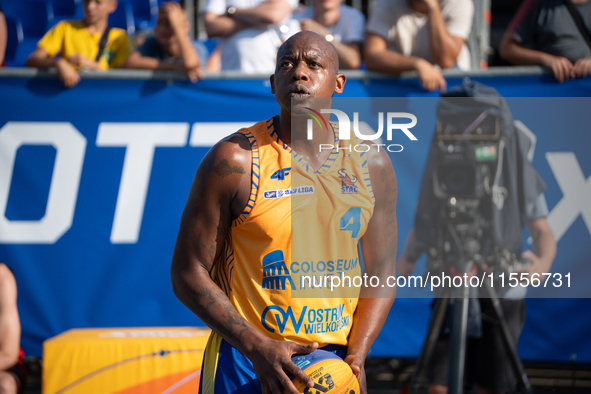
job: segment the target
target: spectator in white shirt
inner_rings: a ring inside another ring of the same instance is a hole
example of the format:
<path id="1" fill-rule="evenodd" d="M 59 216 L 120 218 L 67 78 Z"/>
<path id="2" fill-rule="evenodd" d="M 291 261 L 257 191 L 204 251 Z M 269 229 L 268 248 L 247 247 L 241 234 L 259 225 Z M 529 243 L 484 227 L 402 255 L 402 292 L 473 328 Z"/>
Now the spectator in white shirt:
<path id="1" fill-rule="evenodd" d="M 392 74 L 398 74 L 405 71 L 416 71 L 423 87 L 428 90 L 445 90 L 446 83 L 439 69 L 457 67 L 463 70 L 470 70 L 470 58 L 466 42 L 472 27 L 474 6 L 472 0 L 375 0 L 366 29 L 365 58 L 368 69 Z"/>
<path id="2" fill-rule="evenodd" d="M 341 69 L 359 69 L 361 62 L 361 50 L 364 37 L 364 32 L 365 18 L 361 12 L 351 7 L 341 4 L 343 0 L 314 0 L 314 7 L 307 7 L 293 15 L 294 19 L 299 20 L 301 25 L 301 30 L 309 30 L 315 32 L 325 38 L 335 46 L 338 54 Z"/>
<path id="3" fill-rule="evenodd" d="M 241 71 L 247 73 L 274 73 L 277 51 L 282 42 L 300 30 L 299 23 L 291 18 L 292 11 L 298 7 L 298 0 L 207 0 L 202 11 L 206 30 L 209 37 L 221 37 L 219 47 L 221 58 L 221 69 Z"/>

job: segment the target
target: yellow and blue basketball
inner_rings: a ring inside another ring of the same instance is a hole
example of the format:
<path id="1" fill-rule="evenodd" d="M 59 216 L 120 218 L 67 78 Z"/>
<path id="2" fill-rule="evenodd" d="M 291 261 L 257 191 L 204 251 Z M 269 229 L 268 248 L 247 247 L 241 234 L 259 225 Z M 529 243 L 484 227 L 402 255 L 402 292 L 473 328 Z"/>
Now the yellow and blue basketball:
<path id="1" fill-rule="evenodd" d="M 358 380 L 348 364 L 344 362 L 341 358 L 330 352 L 322 350 L 318 350 L 306 355 L 294 355 L 292 358 L 293 362 L 309 376 L 314 381 L 314 388 L 307 387 L 298 377 L 291 380 L 300 393 L 305 394 L 359 394 L 360 392 Z M 284 394 L 288 392 L 284 390 Z"/>

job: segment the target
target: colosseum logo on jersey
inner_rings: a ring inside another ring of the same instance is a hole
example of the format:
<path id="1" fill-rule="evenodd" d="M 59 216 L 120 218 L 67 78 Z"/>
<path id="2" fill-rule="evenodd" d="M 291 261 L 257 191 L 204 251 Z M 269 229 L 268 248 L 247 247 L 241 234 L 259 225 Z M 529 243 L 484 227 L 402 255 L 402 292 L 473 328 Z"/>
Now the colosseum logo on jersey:
<path id="1" fill-rule="evenodd" d="M 290 275 L 290 273 L 285 263 L 283 252 L 280 250 L 276 250 L 265 255 L 262 260 L 263 273 L 262 288 L 264 289 L 279 290 L 286 290 L 286 284 L 289 283 L 292 289 L 295 289 L 295 285 Z"/>

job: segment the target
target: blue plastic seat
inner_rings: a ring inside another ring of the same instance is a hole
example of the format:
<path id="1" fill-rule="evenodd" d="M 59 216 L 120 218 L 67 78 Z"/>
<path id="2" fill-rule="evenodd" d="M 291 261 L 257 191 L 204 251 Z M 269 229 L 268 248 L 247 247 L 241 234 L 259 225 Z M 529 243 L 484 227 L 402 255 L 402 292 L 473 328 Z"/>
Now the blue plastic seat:
<path id="1" fill-rule="evenodd" d="M 135 34 L 135 23 L 132 5 L 126 2 L 119 2 L 117 9 L 109 17 L 108 24 L 112 27 L 122 28 L 122 29 L 126 30 L 127 34 L 131 36 Z"/>
<path id="2" fill-rule="evenodd" d="M 10 16 L 6 16 L 7 38 L 7 42 L 5 56 L 6 61 L 8 66 L 14 58 L 18 48 L 19 43 L 23 42 L 24 36 L 23 31 L 22 24 L 20 20 Z"/>
<path id="3" fill-rule="evenodd" d="M 57 18 L 58 17 L 65 19 L 69 18 L 74 19 L 81 19 L 83 14 L 82 13 L 82 0 L 51 0 L 54 8 L 54 12 Z"/>
<path id="4" fill-rule="evenodd" d="M 42 37 L 48 29 L 54 19 L 53 6 L 50 1 L 42 0 L 3 0 L 2 5 L 3 10 L 6 16 L 21 20 L 24 37 L 31 37 L 35 38 Z"/>
<path id="5" fill-rule="evenodd" d="M 7 66 L 12 67 L 26 67 L 26 60 L 31 53 L 35 50 L 37 46 L 38 40 L 37 38 L 27 38 L 25 37 L 22 42 L 20 42 L 17 49 L 13 60 L 10 62 L 7 61 Z"/>
<path id="6" fill-rule="evenodd" d="M 206 49 L 207 49 L 208 55 L 212 53 L 217 45 L 218 43 L 218 39 L 216 38 L 207 38 L 209 39 L 201 40 L 197 40 L 199 41 L 203 44 Z"/>
<path id="7" fill-rule="evenodd" d="M 54 9 L 54 18 L 50 26 L 51 27 L 64 20 L 78 20 L 83 18 L 82 5 L 82 0 L 49 0 L 52 2 Z"/>
<path id="8" fill-rule="evenodd" d="M 158 4 L 157 0 L 120 0 L 119 3 L 126 2 L 132 5 L 133 12 L 135 21 L 135 25 L 137 29 L 148 29 L 153 28 L 156 20 L 158 9 Z"/>

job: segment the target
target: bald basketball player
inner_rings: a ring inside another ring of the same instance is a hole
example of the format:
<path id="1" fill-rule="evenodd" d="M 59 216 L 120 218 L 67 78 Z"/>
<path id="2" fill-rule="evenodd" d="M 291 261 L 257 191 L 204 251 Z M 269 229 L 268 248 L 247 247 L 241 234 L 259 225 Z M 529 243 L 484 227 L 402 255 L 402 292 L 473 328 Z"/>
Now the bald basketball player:
<path id="1" fill-rule="evenodd" d="M 172 261 L 171 274 L 173 288 L 178 298 L 213 330 L 205 353 L 200 386 L 200 393 L 281 393 L 284 389 L 293 394 L 299 393 L 287 375 L 299 377 L 311 387 L 315 384 L 291 360 L 291 355 L 308 353 L 321 348 L 338 355 L 348 363 L 359 380 L 362 393 L 367 393 L 364 366 L 366 355 L 383 326 L 394 298 L 364 298 L 336 292 L 334 297 L 297 298 L 291 295 L 302 287 L 294 277 L 313 264 L 315 270 L 332 275 L 360 275 L 359 244 L 363 249 L 364 273 L 385 278 L 395 275 L 397 229 L 395 210 L 397 187 L 395 173 L 386 152 L 372 149 L 365 153 L 353 151 L 351 145 L 368 143 L 359 139 L 339 140 L 336 127 L 325 118 L 327 128 L 314 123 L 313 140 L 306 139 L 306 116 L 292 112 L 292 103 L 298 111 L 322 97 L 329 105 L 332 94 L 343 92 L 347 77 L 339 73 L 338 56 L 334 47 L 318 34 L 308 31 L 295 34 L 279 48 L 275 73 L 270 78 L 272 89 L 280 106 L 279 114 L 229 136 L 217 143 L 205 156 L 197 170 L 182 217 Z M 332 145 L 333 149 L 319 149 L 319 144 Z M 295 176 L 302 185 L 291 185 Z"/>

